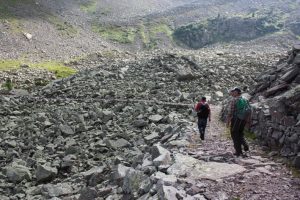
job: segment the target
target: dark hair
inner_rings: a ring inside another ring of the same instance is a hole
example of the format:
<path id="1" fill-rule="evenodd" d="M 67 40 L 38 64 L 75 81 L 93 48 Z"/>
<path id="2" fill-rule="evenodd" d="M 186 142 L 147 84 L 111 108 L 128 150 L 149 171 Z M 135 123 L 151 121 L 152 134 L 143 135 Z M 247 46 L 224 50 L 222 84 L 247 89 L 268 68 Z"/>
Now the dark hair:
<path id="1" fill-rule="evenodd" d="M 240 89 L 237 87 L 235 87 L 235 88 L 230 91 L 230 92 L 234 92 L 235 91 L 239 93 L 240 95 L 242 93 L 241 89 Z"/>
<path id="2" fill-rule="evenodd" d="M 201 100 L 206 101 L 206 97 L 202 97 Z"/>

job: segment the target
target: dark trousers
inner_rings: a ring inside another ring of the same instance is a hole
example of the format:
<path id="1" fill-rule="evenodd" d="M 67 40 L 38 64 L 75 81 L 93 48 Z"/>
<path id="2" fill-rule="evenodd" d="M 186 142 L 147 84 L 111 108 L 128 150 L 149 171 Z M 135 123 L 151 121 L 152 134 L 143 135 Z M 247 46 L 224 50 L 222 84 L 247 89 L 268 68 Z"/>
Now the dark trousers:
<path id="1" fill-rule="evenodd" d="M 247 121 L 236 118 L 233 118 L 231 122 L 231 136 L 233 140 L 235 150 L 237 155 L 241 155 L 242 153 L 242 146 L 243 144 L 245 150 L 246 152 L 249 148 L 249 147 L 244 137 L 244 128 L 246 124 L 246 122 Z"/>
<path id="2" fill-rule="evenodd" d="M 207 124 L 207 118 L 199 118 L 198 116 L 198 128 L 200 133 L 200 137 L 203 141 L 204 139 L 205 131 Z"/>

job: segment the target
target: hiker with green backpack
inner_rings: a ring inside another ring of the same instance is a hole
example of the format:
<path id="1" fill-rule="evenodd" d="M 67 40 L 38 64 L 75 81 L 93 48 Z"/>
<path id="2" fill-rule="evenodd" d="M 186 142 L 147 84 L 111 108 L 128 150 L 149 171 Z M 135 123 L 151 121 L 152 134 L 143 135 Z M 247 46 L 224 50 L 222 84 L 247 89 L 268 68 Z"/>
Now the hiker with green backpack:
<path id="1" fill-rule="evenodd" d="M 242 149 L 242 146 L 244 146 L 244 151 L 248 151 L 249 147 L 244 137 L 244 129 L 246 124 L 250 125 L 251 111 L 251 107 L 248 100 L 242 97 L 241 94 L 241 90 L 238 88 L 234 88 L 234 89 L 230 91 L 230 92 L 233 97 L 232 101 L 230 103 L 230 108 L 227 119 L 227 126 L 231 125 L 230 126 L 230 128 L 231 136 L 233 140 L 235 151 L 236 151 L 234 155 L 238 157 L 240 156 L 244 156 Z"/>

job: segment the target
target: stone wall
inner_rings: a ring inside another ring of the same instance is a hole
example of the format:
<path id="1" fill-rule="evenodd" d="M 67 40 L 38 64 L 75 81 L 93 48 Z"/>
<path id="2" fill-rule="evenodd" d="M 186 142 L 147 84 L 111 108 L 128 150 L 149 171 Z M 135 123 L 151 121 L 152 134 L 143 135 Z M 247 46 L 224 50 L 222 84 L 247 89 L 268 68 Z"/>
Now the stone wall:
<path id="1" fill-rule="evenodd" d="M 272 150 L 279 150 L 280 155 L 291 160 L 294 166 L 300 168 L 300 43 L 293 46 L 293 48 L 286 57 L 282 59 L 272 68 L 258 77 L 258 84 L 253 88 L 251 102 L 253 103 L 254 111 L 252 129 L 260 140 Z"/>

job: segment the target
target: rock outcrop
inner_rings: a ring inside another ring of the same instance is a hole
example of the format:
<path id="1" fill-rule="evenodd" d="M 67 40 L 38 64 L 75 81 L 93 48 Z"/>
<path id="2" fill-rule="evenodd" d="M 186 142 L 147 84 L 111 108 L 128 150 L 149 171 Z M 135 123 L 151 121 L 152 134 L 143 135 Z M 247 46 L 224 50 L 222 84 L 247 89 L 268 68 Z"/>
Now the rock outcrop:
<path id="1" fill-rule="evenodd" d="M 240 17 L 226 18 L 219 17 L 214 19 L 209 20 L 204 23 L 192 24 L 185 26 L 183 26 L 175 30 L 174 34 L 174 38 L 181 43 L 189 47 L 194 49 L 198 49 L 207 45 L 219 42 L 225 42 L 237 40 L 237 41 L 241 41 L 254 39 L 262 36 L 266 34 L 274 32 L 279 30 L 276 24 L 272 20 L 272 16 L 257 18 L 253 17 L 245 18 Z"/>
<path id="2" fill-rule="evenodd" d="M 262 74 L 258 78 L 259 83 L 254 88 L 252 94 L 252 101 L 254 109 L 253 122 L 252 128 L 259 139 L 263 140 L 264 144 L 268 146 L 272 149 L 279 149 L 280 155 L 291 159 L 296 167 L 300 168 L 300 122 L 300 44 L 296 44 L 286 57 L 280 60 L 277 65 Z"/>

